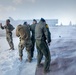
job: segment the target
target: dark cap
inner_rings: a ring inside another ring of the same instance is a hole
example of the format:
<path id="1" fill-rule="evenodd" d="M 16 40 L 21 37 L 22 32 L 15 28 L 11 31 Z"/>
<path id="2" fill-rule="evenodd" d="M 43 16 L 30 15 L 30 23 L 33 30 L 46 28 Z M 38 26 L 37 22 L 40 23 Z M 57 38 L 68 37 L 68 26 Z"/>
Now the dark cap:
<path id="1" fill-rule="evenodd" d="M 33 19 L 33 21 L 36 21 L 36 19 Z"/>
<path id="2" fill-rule="evenodd" d="M 37 23 L 37 20 L 35 19 L 33 19 L 33 22 Z"/>
<path id="3" fill-rule="evenodd" d="M 28 22 L 24 22 L 23 25 L 26 25 L 27 23 Z"/>
<path id="4" fill-rule="evenodd" d="M 43 18 L 40 19 L 42 20 L 40 21 L 45 22 L 45 19 Z"/>
<path id="5" fill-rule="evenodd" d="M 10 22 L 10 19 L 5 20 L 9 22 Z"/>

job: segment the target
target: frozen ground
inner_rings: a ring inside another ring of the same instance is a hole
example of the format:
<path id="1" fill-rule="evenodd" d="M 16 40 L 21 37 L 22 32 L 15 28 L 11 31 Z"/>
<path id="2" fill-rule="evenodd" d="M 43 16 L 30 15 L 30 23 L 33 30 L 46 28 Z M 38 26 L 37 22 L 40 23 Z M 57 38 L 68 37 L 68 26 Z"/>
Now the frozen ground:
<path id="1" fill-rule="evenodd" d="M 14 40 L 15 50 L 13 51 L 8 50 L 9 48 L 8 44 L 5 38 L 6 37 L 1 37 L 0 40 L 0 74 L 3 75 L 27 75 L 25 74 L 30 75 L 36 74 L 35 73 L 36 66 L 35 68 L 36 64 L 36 58 L 33 59 L 32 63 L 30 63 L 26 62 L 27 57 L 27 53 L 25 49 L 24 51 L 23 54 L 24 52 L 23 61 L 21 62 L 17 59 L 19 58 L 18 55 L 18 50 L 17 45 L 18 47 L 19 39 L 18 38 L 14 38 Z"/>
<path id="2" fill-rule="evenodd" d="M 76 63 L 76 27 L 71 26 L 67 27 L 63 26 L 65 27 L 51 27 L 50 30 L 52 33 L 52 42 L 50 48 L 49 46 L 52 57 L 52 62 L 51 60 L 50 70 L 52 71 L 48 72 L 50 73 L 44 74 L 43 69 L 44 68 L 37 68 L 36 71 L 36 75 L 72 75 L 76 75 L 76 65 L 75 67 Z"/>
<path id="3" fill-rule="evenodd" d="M 50 51 L 52 56 L 50 57 L 52 58 L 51 65 L 50 69 L 52 70 L 50 74 L 46 74 L 49 75 L 69 75 L 67 74 L 72 75 L 76 75 L 76 66 L 75 68 L 76 62 L 76 58 L 75 60 L 76 56 L 76 26 L 64 26 L 60 27 L 50 27 L 50 29 L 52 37 L 52 41 L 50 47 L 49 45 Z M 18 47 L 19 39 L 15 37 L 14 37 L 13 41 L 14 40 L 15 49 L 14 51 L 10 51 L 8 50 L 9 48 L 8 44 L 4 36 L 6 36 L 2 33 L 6 33 L 4 31 L 0 30 L 0 75 L 35 75 L 36 67 L 37 60 L 36 59 L 37 54 L 36 51 L 36 47 L 35 50 L 35 54 L 32 62 L 30 63 L 26 62 L 27 57 L 27 53 L 25 49 L 24 52 L 23 60 L 21 63 L 18 59 Z"/>

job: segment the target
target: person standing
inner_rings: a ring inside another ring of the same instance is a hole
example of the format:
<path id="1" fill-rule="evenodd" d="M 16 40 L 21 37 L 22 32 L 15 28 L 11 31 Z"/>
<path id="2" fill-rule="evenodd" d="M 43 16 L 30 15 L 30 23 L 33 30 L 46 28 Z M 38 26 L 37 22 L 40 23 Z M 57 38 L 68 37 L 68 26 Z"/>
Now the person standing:
<path id="1" fill-rule="evenodd" d="M 32 44 L 30 36 L 30 30 L 28 26 L 26 25 L 18 25 L 16 29 L 16 36 L 19 37 L 20 37 L 20 42 L 18 46 L 19 52 L 19 57 L 20 61 L 22 61 L 23 51 L 23 50 L 26 46 L 26 49 L 28 57 L 28 62 L 31 62 L 32 60 L 31 56 L 31 52 Z"/>
<path id="2" fill-rule="evenodd" d="M 32 43 L 33 45 L 31 49 L 31 56 L 33 59 L 34 53 L 35 41 L 35 29 L 37 22 L 34 18 L 33 20 L 33 24 L 31 26 L 30 24 L 30 29 L 32 33 L 31 38 Z"/>
<path id="3" fill-rule="evenodd" d="M 27 26 L 29 29 L 30 31 L 30 25 L 26 22 L 24 22 L 23 25 Z"/>
<path id="4" fill-rule="evenodd" d="M 50 44 L 51 40 L 50 42 L 51 38 L 49 38 L 49 35 L 45 25 L 46 25 L 45 21 L 42 17 L 41 19 L 37 25 L 36 24 L 35 33 L 36 45 L 38 54 L 37 55 L 37 66 L 40 67 L 41 65 L 41 61 L 43 57 L 44 54 L 45 57 L 44 70 L 45 73 L 51 71 L 49 69 L 50 65 L 51 57 L 49 49 L 48 44 Z M 44 39 L 46 36 L 46 41 L 44 41 Z"/>
<path id="5" fill-rule="evenodd" d="M 5 29 L 6 31 L 6 39 L 10 47 L 9 51 L 10 50 L 12 50 L 10 49 L 14 50 L 14 46 L 12 36 L 12 32 L 15 28 L 10 24 L 10 20 L 8 18 L 6 21 L 6 25 L 4 26 L 3 27 L 1 23 L 0 25 L 1 29 Z"/>

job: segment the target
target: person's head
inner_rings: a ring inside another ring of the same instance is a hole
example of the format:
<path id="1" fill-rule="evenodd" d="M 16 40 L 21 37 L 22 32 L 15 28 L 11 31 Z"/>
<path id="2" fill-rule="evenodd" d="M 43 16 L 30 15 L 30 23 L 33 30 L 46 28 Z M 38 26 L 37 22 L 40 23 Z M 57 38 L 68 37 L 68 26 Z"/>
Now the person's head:
<path id="1" fill-rule="evenodd" d="M 37 24 L 37 20 L 33 19 L 33 24 Z"/>
<path id="2" fill-rule="evenodd" d="M 23 25 L 27 25 L 27 22 L 24 22 Z"/>
<path id="3" fill-rule="evenodd" d="M 41 18 L 40 21 L 45 22 L 46 22 L 44 18 Z"/>
<path id="4" fill-rule="evenodd" d="M 41 18 L 40 21 L 44 23 L 45 25 L 46 23 L 46 22 L 44 18 Z"/>
<path id="5" fill-rule="evenodd" d="M 8 18 L 6 21 L 6 25 L 10 24 L 10 20 Z"/>

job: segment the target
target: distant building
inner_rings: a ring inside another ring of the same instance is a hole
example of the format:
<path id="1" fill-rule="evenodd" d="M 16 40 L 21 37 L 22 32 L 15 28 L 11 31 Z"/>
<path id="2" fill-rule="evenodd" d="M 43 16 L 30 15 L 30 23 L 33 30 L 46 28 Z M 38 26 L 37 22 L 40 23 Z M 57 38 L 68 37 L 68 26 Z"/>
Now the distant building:
<path id="1" fill-rule="evenodd" d="M 55 25 L 58 24 L 58 19 L 47 19 L 46 21 L 49 25 L 53 26 L 57 26 Z"/>
<path id="2" fill-rule="evenodd" d="M 23 24 L 25 21 L 29 24 L 32 24 L 33 20 L 34 19 L 30 19 L 26 20 L 28 19 L 22 20 L 15 20 L 11 17 L 9 17 L 10 20 L 13 25 Z M 51 26 L 56 26 L 58 23 L 58 19 L 45 19 L 47 24 Z M 40 19 L 36 19 L 37 21 L 38 23 Z"/>
<path id="3" fill-rule="evenodd" d="M 51 26 L 56 26 L 57 23 L 58 25 L 58 19 L 45 19 L 47 24 Z M 31 24 L 33 20 L 26 20 L 27 22 Z M 35 19 L 37 20 L 38 23 L 39 21 L 39 19 Z"/>

